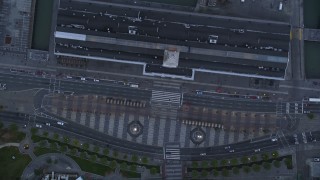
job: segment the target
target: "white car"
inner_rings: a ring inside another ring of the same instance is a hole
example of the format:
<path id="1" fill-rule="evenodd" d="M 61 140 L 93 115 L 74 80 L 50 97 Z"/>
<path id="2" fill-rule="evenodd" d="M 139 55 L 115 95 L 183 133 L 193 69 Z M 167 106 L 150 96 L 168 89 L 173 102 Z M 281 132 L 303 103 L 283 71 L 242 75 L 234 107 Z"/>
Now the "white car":
<path id="1" fill-rule="evenodd" d="M 225 149 L 230 149 L 230 146 L 226 146 Z"/>
<path id="2" fill-rule="evenodd" d="M 234 149 L 233 149 L 228 152 L 232 153 L 234 152 Z"/>
<path id="3" fill-rule="evenodd" d="M 255 149 L 254 152 L 260 152 L 260 149 Z"/>
<path id="4" fill-rule="evenodd" d="M 50 123 L 46 123 L 47 126 L 50 126 Z"/>
<path id="5" fill-rule="evenodd" d="M 202 153 L 199 155 L 204 156 L 206 155 L 206 153 Z"/>
<path id="6" fill-rule="evenodd" d="M 36 124 L 37 129 L 38 128 L 42 128 L 42 125 L 38 124 Z"/>
<path id="7" fill-rule="evenodd" d="M 277 138 L 272 138 L 271 141 L 274 142 L 278 140 Z"/>
<path id="8" fill-rule="evenodd" d="M 85 81 L 86 79 L 87 78 L 81 77 L 81 81 Z"/>
<path id="9" fill-rule="evenodd" d="M 320 162 L 320 158 L 314 158 L 313 161 L 316 162 Z"/>
<path id="10" fill-rule="evenodd" d="M 64 125 L 64 122 L 60 121 L 58 121 L 57 124 L 60 125 Z"/>
<path id="11" fill-rule="evenodd" d="M 94 82 L 99 82 L 99 80 L 98 79 L 94 79 Z"/>

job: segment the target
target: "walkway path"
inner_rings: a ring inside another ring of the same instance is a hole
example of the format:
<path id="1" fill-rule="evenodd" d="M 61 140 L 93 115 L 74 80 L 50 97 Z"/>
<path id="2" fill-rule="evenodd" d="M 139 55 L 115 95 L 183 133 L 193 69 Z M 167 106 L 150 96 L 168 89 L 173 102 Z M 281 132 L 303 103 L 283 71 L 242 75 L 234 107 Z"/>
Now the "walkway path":
<path id="1" fill-rule="evenodd" d="M 21 145 L 18 143 L 7 143 L 0 145 L 0 149 L 5 147 L 9 147 L 14 146 L 14 147 L 18 147 Z"/>

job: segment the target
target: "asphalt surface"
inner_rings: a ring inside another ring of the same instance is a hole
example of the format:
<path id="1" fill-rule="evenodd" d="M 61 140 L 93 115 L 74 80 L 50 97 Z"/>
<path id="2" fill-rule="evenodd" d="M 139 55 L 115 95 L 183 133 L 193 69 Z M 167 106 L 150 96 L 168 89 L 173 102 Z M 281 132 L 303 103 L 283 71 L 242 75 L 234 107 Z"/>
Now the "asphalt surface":
<path id="1" fill-rule="evenodd" d="M 151 97 L 151 91 L 127 87 L 113 83 L 105 82 L 102 80 L 98 83 L 93 82 L 89 82 L 88 79 L 85 81 L 81 81 L 80 77 L 71 79 L 60 79 L 55 81 L 55 84 L 53 79 L 45 78 L 33 76 L 25 76 L 14 74 L 6 74 L 0 73 L 0 83 L 6 83 L 8 90 L 21 90 L 26 87 L 34 88 L 54 89 L 58 90 L 60 89 L 64 91 L 73 92 L 76 94 L 99 94 L 108 96 L 113 97 L 120 97 L 129 99 L 140 100 L 144 100 L 149 101 Z"/>
<path id="2" fill-rule="evenodd" d="M 262 137 L 258 139 L 255 139 L 225 146 L 210 147 L 202 148 L 181 148 L 181 160 L 198 160 L 221 159 L 239 156 L 239 157 L 252 155 L 256 153 L 268 152 L 274 150 L 286 147 L 292 147 L 297 143 L 314 143 L 314 140 L 320 140 L 320 131 L 316 131 L 314 132 L 305 132 L 305 139 L 302 134 L 282 136 L 275 141 L 271 141 L 271 137 Z M 131 153 L 136 153 L 150 155 L 156 158 L 163 158 L 163 148 L 159 147 L 143 145 L 115 138 L 87 128 L 78 124 L 72 122 L 68 122 L 62 126 L 57 124 L 55 120 L 42 117 L 37 117 L 35 121 L 30 120 L 28 125 L 34 126 L 34 123 L 38 123 L 43 124 L 43 128 L 47 128 L 49 130 L 53 130 L 57 132 L 70 133 L 85 139 L 90 140 L 94 143 L 99 143 L 111 148 Z M 9 121 L 21 124 L 26 124 L 29 122 L 22 117 L 25 115 L 19 115 L 19 113 L 5 112 L 1 112 L 0 117 Z M 44 124 L 48 122 L 52 125 L 49 127 Z M 230 152 L 230 150 L 234 150 L 234 152 Z M 259 152 L 254 151 L 259 149 Z M 199 155 L 204 153 L 206 155 Z"/>
<path id="3" fill-rule="evenodd" d="M 186 17 L 185 15 L 145 11 L 138 8 L 137 9 L 103 5 L 92 3 L 85 3 L 73 1 L 61 1 L 58 13 L 57 31 L 78 33 L 83 34 L 138 41 L 180 45 L 190 47 L 204 48 L 208 50 L 213 49 L 229 51 L 235 51 L 284 57 L 288 56 L 290 26 L 286 25 L 260 23 L 256 22 L 214 18 Z M 56 38 L 56 52 L 111 58 L 118 59 L 123 59 L 153 64 L 162 64 L 163 52 L 158 50 L 108 44 L 67 40 Z M 209 55 L 200 55 L 200 58 L 191 53 L 181 53 L 179 67 L 188 68 L 201 68 L 251 74 L 283 77 L 285 71 L 286 63 L 279 63 L 261 62 L 254 60 L 246 60 L 242 59 L 217 57 Z M 217 44 L 208 44 L 208 39 L 209 35 L 215 35 L 219 36 Z M 129 35 L 129 26 L 134 26 L 137 35 Z M 277 48 L 267 50 L 265 47 Z M 278 69 L 271 69 L 273 67 Z"/>
<path id="4" fill-rule="evenodd" d="M 260 100 L 251 100 L 241 99 L 237 100 L 233 98 L 215 96 L 199 95 L 191 94 L 184 94 L 184 104 L 191 105 L 221 109 L 231 110 L 235 111 L 239 111 L 260 112 L 268 112 L 275 113 L 276 109 L 276 103 L 272 102 L 268 102 Z"/>

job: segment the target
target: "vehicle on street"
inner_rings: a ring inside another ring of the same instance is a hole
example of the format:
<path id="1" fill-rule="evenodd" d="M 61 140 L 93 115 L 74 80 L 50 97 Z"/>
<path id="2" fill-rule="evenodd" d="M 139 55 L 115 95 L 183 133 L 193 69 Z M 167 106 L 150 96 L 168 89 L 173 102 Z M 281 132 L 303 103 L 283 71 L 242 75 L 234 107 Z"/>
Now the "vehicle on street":
<path id="1" fill-rule="evenodd" d="M 234 149 L 233 149 L 228 152 L 232 153 L 234 152 Z"/>
<path id="2" fill-rule="evenodd" d="M 260 152 L 260 149 L 255 149 L 254 152 Z"/>
<path id="3" fill-rule="evenodd" d="M 271 141 L 273 142 L 275 142 L 279 139 L 275 138 L 272 138 Z"/>
<path id="4" fill-rule="evenodd" d="M 225 149 L 230 149 L 230 146 L 226 146 Z"/>
<path id="5" fill-rule="evenodd" d="M 37 129 L 38 128 L 42 128 L 42 125 L 38 124 L 36 124 Z"/>
<path id="6" fill-rule="evenodd" d="M 313 158 L 313 161 L 316 162 L 320 162 L 320 158 Z"/>
<path id="7" fill-rule="evenodd" d="M 206 153 L 202 153 L 199 155 L 204 156 L 206 155 Z"/>
<path id="8" fill-rule="evenodd" d="M 47 126 L 50 126 L 50 123 L 46 123 Z"/>
<path id="9" fill-rule="evenodd" d="M 63 127 L 64 123 L 65 122 L 60 121 L 57 122 L 58 125 L 62 125 Z"/>

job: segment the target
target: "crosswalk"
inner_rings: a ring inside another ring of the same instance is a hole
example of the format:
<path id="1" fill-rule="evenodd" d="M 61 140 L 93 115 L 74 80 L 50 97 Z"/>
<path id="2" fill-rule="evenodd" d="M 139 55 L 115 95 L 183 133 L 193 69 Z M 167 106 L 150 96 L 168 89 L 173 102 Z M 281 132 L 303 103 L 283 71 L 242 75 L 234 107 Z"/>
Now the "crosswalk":
<path id="1" fill-rule="evenodd" d="M 151 101 L 154 102 L 160 102 L 165 103 L 178 104 L 179 106 L 181 98 L 181 93 L 173 92 L 164 91 L 156 90 L 152 90 L 152 97 Z"/>
<path id="2" fill-rule="evenodd" d="M 164 147 L 164 159 L 167 160 L 180 160 L 180 144 L 178 143 L 171 143 L 173 144 L 169 143 L 171 144 L 166 144 Z"/>

